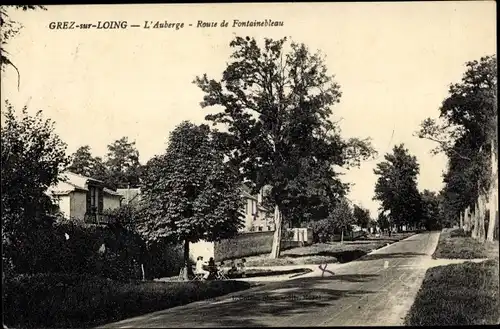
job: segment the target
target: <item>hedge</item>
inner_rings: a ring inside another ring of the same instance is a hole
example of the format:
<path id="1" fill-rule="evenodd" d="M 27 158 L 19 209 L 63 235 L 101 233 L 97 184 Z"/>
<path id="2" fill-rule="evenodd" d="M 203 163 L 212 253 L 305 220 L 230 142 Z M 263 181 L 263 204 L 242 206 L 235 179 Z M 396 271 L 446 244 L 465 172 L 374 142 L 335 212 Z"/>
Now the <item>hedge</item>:
<path id="1" fill-rule="evenodd" d="M 268 253 L 270 253 L 272 249 L 272 244 L 274 235 L 274 231 L 267 231 L 265 232 L 254 232 L 242 233 L 230 239 L 223 240 L 214 244 L 214 257 L 215 261 L 223 261 L 229 259 L 251 256 Z M 281 249 L 284 250 L 299 246 L 299 242 L 295 241 L 281 240 Z"/>
<path id="2" fill-rule="evenodd" d="M 219 296 L 236 291 L 249 288 L 251 284 L 239 281 L 181 282 L 137 282 L 125 283 L 99 277 L 94 277 L 89 275 L 47 274 L 23 275 L 5 280 L 2 298 L 3 306 L 4 323 L 9 327 L 22 328 L 84 328 L 117 321 L 127 318 L 171 307 L 182 305 L 195 301 Z"/>

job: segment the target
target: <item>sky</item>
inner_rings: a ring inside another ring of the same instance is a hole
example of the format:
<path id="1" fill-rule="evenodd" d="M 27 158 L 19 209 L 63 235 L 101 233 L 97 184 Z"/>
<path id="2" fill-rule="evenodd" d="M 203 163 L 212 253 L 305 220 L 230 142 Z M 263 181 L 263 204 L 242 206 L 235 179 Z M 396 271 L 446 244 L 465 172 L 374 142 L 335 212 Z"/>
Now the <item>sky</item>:
<path id="1" fill-rule="evenodd" d="M 163 152 L 170 132 L 182 121 L 203 122 L 208 110 L 200 108 L 203 94 L 192 82 L 195 77 L 205 73 L 214 78 L 220 78 L 231 52 L 229 44 L 235 36 L 249 36 L 257 39 L 289 37 L 294 41 L 306 44 L 312 52 L 321 50 L 329 72 L 341 87 L 342 95 L 340 103 L 333 106 L 333 120 L 340 120 L 343 137 L 370 137 L 380 156 L 346 172 L 343 180 L 354 184 L 349 195 L 351 200 L 370 210 L 372 216 L 376 216 L 379 203 L 372 200 L 376 178 L 372 169 L 395 144 L 403 143 L 420 163 L 419 188 L 437 191 L 442 187 L 442 173 L 446 166 L 445 156 L 429 154 L 435 144 L 413 136 L 421 121 L 427 117 L 435 117 L 451 83 L 459 82 L 465 69 L 465 62 L 496 53 L 496 10 L 494 1 L 440 1 L 442 2 L 215 4 L 70 5 L 47 6 L 47 11 L 11 11 L 11 18 L 23 24 L 22 31 L 6 46 L 21 75 L 20 85 L 17 89 L 17 72 L 8 66 L 1 78 L 2 110 L 6 99 L 19 110 L 26 105 L 31 113 L 42 110 L 44 117 L 55 121 L 57 134 L 68 144 L 68 155 L 81 146 L 89 144 L 95 156 L 104 156 L 110 143 L 124 136 L 136 142 L 142 163 Z M 51 22 L 99 23 L 110 20 L 128 21 L 128 29 L 100 30 L 58 30 L 49 28 Z M 283 21 L 282 27 L 232 27 L 233 19 Z M 143 29 L 144 21 L 156 21 L 185 24 L 181 29 Z M 206 22 L 230 22 L 228 27 L 196 28 L 199 20 Z M 135 23 L 140 28 L 130 28 Z"/>

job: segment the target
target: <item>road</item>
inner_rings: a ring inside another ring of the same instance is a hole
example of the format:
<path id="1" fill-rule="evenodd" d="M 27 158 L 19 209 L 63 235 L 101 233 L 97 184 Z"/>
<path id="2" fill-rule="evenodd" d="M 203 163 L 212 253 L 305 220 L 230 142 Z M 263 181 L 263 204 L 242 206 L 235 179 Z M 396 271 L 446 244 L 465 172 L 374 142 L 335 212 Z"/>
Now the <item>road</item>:
<path id="1" fill-rule="evenodd" d="M 288 281 L 271 283 L 263 286 L 221 297 L 211 301 L 198 302 L 137 317 L 106 325 L 107 328 L 191 327 L 264 326 L 362 326 L 385 325 L 403 325 L 404 317 L 411 306 L 425 274 L 426 268 L 436 247 L 439 236 L 438 231 L 416 235 L 381 249 L 356 261 L 340 265 L 332 264 L 328 265 L 325 272 L 317 272 Z"/>

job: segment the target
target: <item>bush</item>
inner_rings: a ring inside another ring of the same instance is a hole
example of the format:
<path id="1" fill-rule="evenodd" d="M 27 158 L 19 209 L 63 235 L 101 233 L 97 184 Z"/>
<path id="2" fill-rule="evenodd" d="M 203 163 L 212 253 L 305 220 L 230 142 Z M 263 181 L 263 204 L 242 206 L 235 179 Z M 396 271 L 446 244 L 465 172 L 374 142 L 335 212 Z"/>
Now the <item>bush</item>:
<path id="1" fill-rule="evenodd" d="M 49 274 L 38 274 L 36 275 L 23 275 L 6 280 L 4 285 L 3 304 L 4 323 L 8 326 L 29 328 L 52 327 L 67 328 L 88 327 L 121 320 L 125 318 L 131 317 L 208 298 L 212 298 L 236 291 L 249 288 L 249 283 L 238 281 L 180 282 L 144 282 L 122 283 L 100 277 L 95 277 L 87 275 Z"/>
<path id="2" fill-rule="evenodd" d="M 149 247 L 146 255 L 144 259 L 144 263 L 146 278 L 150 279 L 174 276 L 178 274 L 184 262 L 183 255 L 183 246 L 179 245 L 164 243 L 158 243 Z"/>
<path id="3" fill-rule="evenodd" d="M 72 221 L 61 220 L 54 223 L 47 222 L 39 226 L 25 237 L 14 241 L 6 248 L 7 254 L 13 265 L 13 272 L 20 274 L 53 273 L 87 273 L 122 280 L 138 277 L 137 265 L 143 256 L 145 246 L 141 238 L 133 232 L 129 231 L 118 225 L 101 226 Z M 106 252 L 100 254 L 99 249 L 104 243 Z"/>
<path id="4" fill-rule="evenodd" d="M 310 226 L 311 226 L 313 233 L 313 243 L 324 243 L 328 242 L 332 240 L 335 234 L 335 230 L 334 223 L 331 219 L 327 218 L 320 220 L 316 221 L 312 221 Z"/>

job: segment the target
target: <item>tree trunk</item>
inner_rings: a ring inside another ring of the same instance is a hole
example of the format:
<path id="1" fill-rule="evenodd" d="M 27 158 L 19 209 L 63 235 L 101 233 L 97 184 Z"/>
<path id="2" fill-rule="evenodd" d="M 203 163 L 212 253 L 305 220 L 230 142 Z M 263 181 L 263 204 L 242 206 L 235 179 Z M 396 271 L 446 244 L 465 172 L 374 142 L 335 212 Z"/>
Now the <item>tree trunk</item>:
<path id="1" fill-rule="evenodd" d="M 184 266 L 183 277 L 184 281 L 188 281 L 189 279 L 189 256 L 189 241 L 186 239 L 184 242 Z"/>
<path id="2" fill-rule="evenodd" d="M 496 222 L 496 216 L 498 209 L 498 178 L 497 157 L 495 151 L 494 143 L 491 143 L 491 179 L 489 193 L 489 222 L 487 236 L 487 241 L 493 241 L 494 237 Z"/>
<path id="3" fill-rule="evenodd" d="M 459 227 L 461 229 L 465 228 L 464 227 L 464 219 L 463 214 L 464 213 L 460 212 L 459 217 L 459 222 L 460 220 Z"/>
<path id="4" fill-rule="evenodd" d="M 145 281 L 146 280 L 145 275 L 144 265 L 142 262 L 141 267 L 142 277 L 142 281 Z"/>
<path id="5" fill-rule="evenodd" d="M 478 227 L 478 208 L 477 201 L 474 206 L 474 209 L 472 213 L 472 223 L 473 227 L 472 228 L 472 232 L 471 237 L 477 239 Z"/>
<path id="6" fill-rule="evenodd" d="M 477 236 L 478 240 L 483 241 L 485 240 L 485 215 L 486 211 L 485 196 L 484 194 L 481 194 L 478 199 L 478 227 Z"/>
<path id="7" fill-rule="evenodd" d="M 276 205 L 275 208 L 274 214 L 275 226 L 275 230 L 273 240 L 272 248 L 270 257 L 271 259 L 275 259 L 279 258 L 281 249 L 281 245 L 282 225 L 282 218 L 278 205 Z"/>
<path id="8" fill-rule="evenodd" d="M 344 231 L 342 228 L 341 235 L 341 244 L 343 244 L 343 241 Z"/>
<path id="9" fill-rule="evenodd" d="M 465 220 L 464 218 L 465 226 L 465 230 L 468 234 L 470 232 L 471 228 L 470 208 L 468 206 L 465 210 L 464 214 Z"/>

